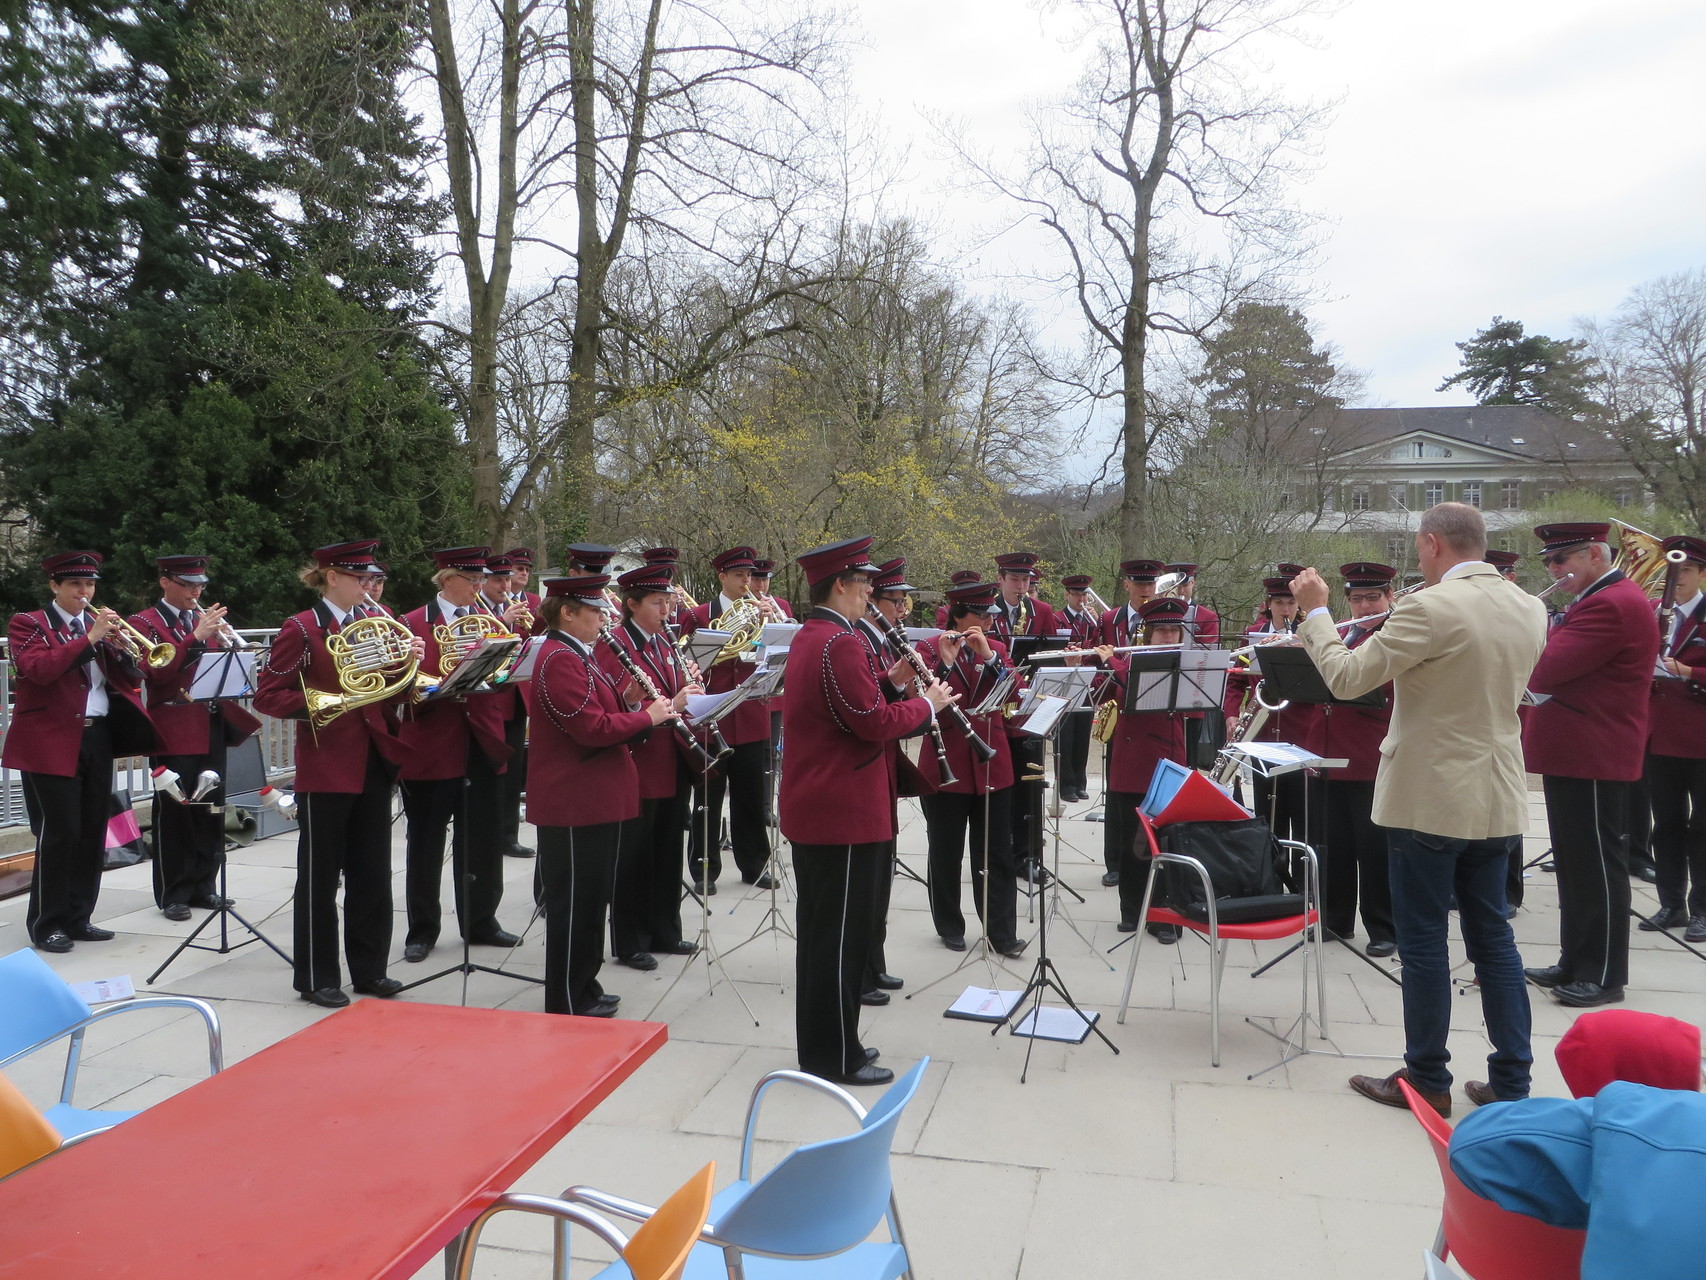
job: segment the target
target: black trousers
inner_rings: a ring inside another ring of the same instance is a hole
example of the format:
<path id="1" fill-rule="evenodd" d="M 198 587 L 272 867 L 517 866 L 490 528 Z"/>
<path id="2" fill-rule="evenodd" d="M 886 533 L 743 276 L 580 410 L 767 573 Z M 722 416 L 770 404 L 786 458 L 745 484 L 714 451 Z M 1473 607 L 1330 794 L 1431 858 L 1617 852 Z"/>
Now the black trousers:
<path id="1" fill-rule="evenodd" d="M 1606 987 L 1624 987 L 1627 982 L 1630 893 L 1626 844 L 1629 783 L 1547 775 L 1543 782 L 1560 902 L 1561 964 L 1567 982 L 1590 982 Z"/>
<path id="2" fill-rule="evenodd" d="M 673 796 L 641 800 L 639 817 L 620 824 L 610 921 L 611 952 L 618 958 L 673 947 L 682 940 L 681 895 L 686 815 L 689 809 L 688 785 L 685 768 L 678 767 L 678 789 Z"/>
<path id="3" fill-rule="evenodd" d="M 887 918 L 892 897 L 897 851 L 897 841 L 889 841 L 886 846 L 875 887 L 871 940 L 861 984 L 861 991 L 877 991 L 877 975 L 887 973 L 886 950 Z"/>
<path id="4" fill-rule="evenodd" d="M 454 900 L 461 935 L 475 942 L 500 930 L 496 914 L 503 893 L 503 839 L 500 819 L 505 775 L 498 773 L 478 745 L 470 741 L 464 778 L 404 781 L 400 786 L 406 820 L 406 869 L 407 943 L 431 946 L 437 941 L 441 927 L 441 885 L 447 833 L 454 829 L 450 839 Z"/>
<path id="5" fill-rule="evenodd" d="M 1149 856 L 1136 809 L 1142 794 L 1108 791 L 1104 827 L 1104 862 L 1121 875 L 1118 890 L 1122 923 L 1140 923 L 1141 907 L 1153 861 Z"/>
<path id="6" fill-rule="evenodd" d="M 941 792 L 920 799 L 927 824 L 928 859 L 927 887 L 933 924 L 939 937 L 964 937 L 967 925 L 961 907 L 961 885 L 967 833 L 970 829 L 972 897 L 975 911 L 983 923 L 986 936 L 998 950 L 1017 943 L 1017 880 L 1008 825 L 1010 810 L 1007 788 L 981 795 Z"/>
<path id="7" fill-rule="evenodd" d="M 1010 738 L 1015 783 L 1005 791 L 1009 798 L 1012 858 L 1015 868 L 1028 858 L 1041 859 L 1044 833 L 1043 806 L 1044 786 L 1041 779 L 1030 782 L 1019 781 L 1026 773 L 1035 773 L 1044 762 L 1049 743 L 1039 737 Z"/>
<path id="8" fill-rule="evenodd" d="M 1685 909 L 1690 917 L 1706 916 L 1706 759 L 1648 755 L 1647 768 L 1651 794 L 1652 850 L 1658 873 L 1657 890 L 1662 909 Z"/>
<path id="9" fill-rule="evenodd" d="M 105 717 L 95 717 L 83 729 L 75 775 L 69 777 L 27 772 L 20 773 L 30 827 L 38 843 L 27 913 L 27 931 L 32 942 L 37 944 L 51 933 L 79 930 L 89 925 L 96 904 L 105 854 L 105 838 L 111 800 L 113 761 L 110 733 Z M 15 721 L 10 731 L 16 733 L 20 728 Z"/>
<path id="10" fill-rule="evenodd" d="M 1259 776 L 1255 777 L 1253 811 L 1257 817 L 1267 820 L 1276 839 L 1289 839 L 1306 842 L 1310 839 L 1306 829 L 1310 819 L 1311 806 L 1307 802 L 1307 781 L 1305 772 L 1300 770 L 1272 779 Z"/>
<path id="11" fill-rule="evenodd" d="M 597 979 L 603 963 L 604 920 L 610 903 L 618 848 L 620 822 L 578 827 L 545 827 L 539 829 L 539 866 L 543 885 L 546 932 L 545 1007 L 546 1013 L 585 1014 L 604 992 Z"/>
<path id="12" fill-rule="evenodd" d="M 505 741 L 512 751 L 504 773 L 499 775 L 501 802 L 498 820 L 498 833 L 500 856 L 510 848 L 518 847 L 523 794 L 526 788 L 527 764 L 527 717 L 518 700 L 517 714 L 512 720 L 505 722 Z"/>
<path id="13" fill-rule="evenodd" d="M 828 1078 L 849 1074 L 865 1064 L 865 1052 L 858 1036 L 859 997 L 869 950 L 877 882 L 893 852 L 887 842 L 827 846 L 793 843 L 792 852 L 796 883 L 796 1039 L 801 1070 Z"/>
<path id="14" fill-rule="evenodd" d="M 370 746 L 362 792 L 356 793 L 298 793 L 300 823 L 294 901 L 294 987 L 299 993 L 342 986 L 339 956 L 337 893 L 340 875 L 344 886 L 343 939 L 352 983 L 364 984 L 385 976 L 392 933 L 391 861 L 390 856 L 392 771 Z"/>
<path id="15" fill-rule="evenodd" d="M 1396 941 L 1388 874 L 1388 843 L 1385 830 L 1374 825 L 1371 815 L 1375 783 L 1371 781 L 1334 781 L 1329 778 L 1320 786 L 1315 825 L 1325 837 L 1315 842 L 1321 865 L 1324 928 L 1344 939 L 1353 937 L 1360 897 L 1361 916 L 1369 942 Z"/>
<path id="16" fill-rule="evenodd" d="M 1092 741 L 1090 730 L 1093 712 L 1088 709 L 1067 714 L 1058 733 L 1058 784 L 1064 794 L 1087 793 L 1087 766 L 1089 750 Z"/>
<path id="17" fill-rule="evenodd" d="M 729 822 L 734 861 L 744 881 L 751 883 L 763 873 L 768 863 L 769 849 L 766 822 L 769 788 L 770 742 L 765 739 L 733 747 L 715 774 L 698 785 L 698 798 L 704 812 L 695 811 L 689 837 L 689 865 L 696 883 L 707 877 L 714 883 L 722 873 L 720 846 L 721 821 L 725 795 L 729 803 Z"/>
<path id="18" fill-rule="evenodd" d="M 154 792 L 151 818 L 154 848 L 152 877 L 155 905 L 187 904 L 216 894 L 219 871 L 224 861 L 225 841 L 224 806 L 227 751 L 222 718 L 211 716 L 209 751 L 205 755 L 156 757 L 150 763 L 170 769 L 178 775 L 184 795 L 192 794 L 201 771 L 211 770 L 221 777 L 221 784 L 193 805 L 182 804 L 159 791 Z"/>

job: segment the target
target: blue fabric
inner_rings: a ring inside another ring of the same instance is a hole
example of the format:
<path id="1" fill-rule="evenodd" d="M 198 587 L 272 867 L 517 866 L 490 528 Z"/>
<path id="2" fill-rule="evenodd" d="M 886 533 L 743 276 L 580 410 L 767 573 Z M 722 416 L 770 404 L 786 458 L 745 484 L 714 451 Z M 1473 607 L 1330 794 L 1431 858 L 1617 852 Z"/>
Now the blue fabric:
<path id="1" fill-rule="evenodd" d="M 1525 1098 L 1529 1092 L 1532 1055 L 1530 1043 L 1531 1011 L 1520 958 L 1505 914 L 1505 881 L 1509 852 L 1521 838 L 1516 836 L 1477 841 L 1455 839 L 1407 829 L 1386 829 L 1393 918 L 1402 965 L 1402 993 L 1406 1038 L 1405 1060 L 1411 1085 L 1426 1092 L 1449 1093 L 1452 1084 L 1447 1043 L 1453 1004 L 1448 936 L 1451 905 L 1455 895 L 1464 942 L 1478 980 L 1487 1033 L 1495 1049 L 1488 1059 L 1488 1081 L 1501 1099 Z"/>
<path id="2" fill-rule="evenodd" d="M 1540 1099 L 1489 1106 L 1465 1118 L 1456 1128 L 1450 1147 L 1452 1169 L 1469 1188 L 1505 1208 L 1560 1226 L 1587 1227 L 1582 1280 L 1697 1280 L 1706 1270 L 1706 1096 L 1615 1081 L 1593 1098 L 1571 1101 Z"/>

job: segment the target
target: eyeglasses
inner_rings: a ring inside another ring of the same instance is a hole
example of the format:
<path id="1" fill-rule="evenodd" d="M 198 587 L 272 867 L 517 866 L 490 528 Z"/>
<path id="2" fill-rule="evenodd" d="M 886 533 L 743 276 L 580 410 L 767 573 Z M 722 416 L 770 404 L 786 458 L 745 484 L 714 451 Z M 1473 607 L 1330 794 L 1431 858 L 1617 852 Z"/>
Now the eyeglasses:
<path id="1" fill-rule="evenodd" d="M 1568 550 L 1550 554 L 1542 557 L 1542 564 L 1549 566 L 1558 566 L 1563 564 L 1575 555 L 1586 549 L 1582 546 Z"/>

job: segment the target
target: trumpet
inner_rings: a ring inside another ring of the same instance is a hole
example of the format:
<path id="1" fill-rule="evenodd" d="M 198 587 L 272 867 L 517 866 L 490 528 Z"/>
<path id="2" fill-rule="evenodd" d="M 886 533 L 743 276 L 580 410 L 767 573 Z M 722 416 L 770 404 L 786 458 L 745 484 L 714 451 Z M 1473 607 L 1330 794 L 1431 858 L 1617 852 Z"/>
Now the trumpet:
<path id="1" fill-rule="evenodd" d="M 243 649 L 248 647 L 248 641 L 229 625 L 222 614 L 218 624 L 218 632 L 233 648 Z M 209 610 L 223 608 L 217 604 L 210 604 L 201 607 L 204 613 Z"/>
<path id="2" fill-rule="evenodd" d="M 1086 586 L 1084 593 L 1085 602 L 1095 611 L 1098 616 L 1111 611 L 1107 604 L 1091 586 Z"/>
<path id="3" fill-rule="evenodd" d="M 523 606 L 523 611 L 517 621 L 522 630 L 530 632 L 534 624 L 534 617 L 531 610 L 527 605 L 525 594 L 518 592 L 505 592 L 502 597 L 506 608 L 519 603 Z M 612 595 L 607 588 L 605 593 L 608 601 Z"/>
<path id="4" fill-rule="evenodd" d="M 177 648 L 166 641 L 156 642 L 115 612 L 106 609 L 113 619 L 110 637 L 114 646 L 136 663 L 158 669 L 170 665 L 177 656 Z M 85 616 L 98 621 L 101 610 L 85 610 Z"/>

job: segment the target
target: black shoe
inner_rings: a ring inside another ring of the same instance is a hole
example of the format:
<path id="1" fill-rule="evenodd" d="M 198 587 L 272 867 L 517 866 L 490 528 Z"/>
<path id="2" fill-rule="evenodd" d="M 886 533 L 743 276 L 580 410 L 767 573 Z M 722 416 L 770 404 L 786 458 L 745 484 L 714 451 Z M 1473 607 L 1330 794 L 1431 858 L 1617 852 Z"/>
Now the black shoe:
<path id="1" fill-rule="evenodd" d="M 576 1016 L 599 1018 L 613 1018 L 616 1014 L 616 1006 L 597 1003 L 584 1009 L 574 1011 Z"/>
<path id="2" fill-rule="evenodd" d="M 401 991 L 404 985 L 401 981 L 387 976 L 383 976 L 366 982 L 353 984 L 353 990 L 360 994 L 383 998 L 389 998 Z"/>
<path id="3" fill-rule="evenodd" d="M 1007 958 L 1018 958 L 1023 954 L 1028 944 L 1025 940 L 1015 939 L 994 944 L 996 951 Z"/>
<path id="4" fill-rule="evenodd" d="M 518 843 L 513 843 L 504 850 L 505 856 L 517 858 L 535 858 L 535 849 L 525 846 Z"/>
<path id="5" fill-rule="evenodd" d="M 835 1083 L 851 1086 L 872 1085 L 883 1085 L 892 1082 L 894 1078 L 894 1071 L 868 1062 L 855 1071 L 832 1078 Z"/>
<path id="6" fill-rule="evenodd" d="M 761 891 L 768 891 L 777 887 L 774 879 L 767 873 L 762 873 L 755 879 L 744 882 Z"/>
<path id="7" fill-rule="evenodd" d="M 1571 1007 L 1588 1008 L 1625 1001 L 1624 987 L 1604 987 L 1598 984 L 1583 981 L 1558 986 L 1553 989 L 1553 996 L 1559 1003 Z"/>
<path id="8" fill-rule="evenodd" d="M 688 940 L 681 940 L 667 947 L 661 949 L 664 954 L 682 956 L 691 956 L 697 954 L 699 948 L 696 941 Z"/>
<path id="9" fill-rule="evenodd" d="M 113 931 L 98 927 L 90 923 L 66 931 L 73 941 L 98 942 L 112 940 L 116 935 Z"/>
<path id="10" fill-rule="evenodd" d="M 71 951 L 74 946 L 73 939 L 66 933 L 62 931 L 52 931 L 33 944 L 39 950 L 55 953 L 65 953 Z"/>
<path id="11" fill-rule="evenodd" d="M 1689 923 L 1688 913 L 1681 908 L 1661 908 L 1651 916 L 1640 920 L 1637 927 L 1640 931 L 1653 932 L 1683 927 Z"/>
<path id="12" fill-rule="evenodd" d="M 1116 887 L 1120 882 L 1120 873 L 1117 871 L 1109 871 L 1104 873 L 1101 879 L 1101 884 L 1105 887 Z"/>
<path id="13" fill-rule="evenodd" d="M 522 940 L 520 936 L 501 928 L 469 938 L 471 945 L 489 946 L 503 948 L 512 948 L 520 945 Z"/>
<path id="14" fill-rule="evenodd" d="M 1688 926 L 1684 934 L 1684 940 L 1688 942 L 1706 942 L 1706 916 L 1694 916 L 1689 921 Z"/>
<path id="15" fill-rule="evenodd" d="M 1538 868 L 1542 873 L 1552 874 L 1556 874 L 1556 864 L 1555 860 L 1551 858 L 1550 857 L 1538 864 Z"/>
<path id="16" fill-rule="evenodd" d="M 617 963 L 639 971 L 652 971 L 658 967 L 658 962 L 654 956 L 646 952 L 637 952 L 617 959 Z"/>
<path id="17" fill-rule="evenodd" d="M 418 963 L 426 960 L 432 949 L 432 944 L 420 942 L 406 944 L 402 959 L 409 963 Z"/>
<path id="18" fill-rule="evenodd" d="M 169 920 L 181 922 L 190 919 L 192 912 L 188 903 L 168 903 L 162 909 L 163 916 Z"/>
<path id="19" fill-rule="evenodd" d="M 1180 927 L 1175 925 L 1150 923 L 1146 927 L 1147 932 L 1163 945 L 1174 945 L 1180 937 Z"/>
<path id="20" fill-rule="evenodd" d="M 904 980 L 888 973 L 878 973 L 875 977 L 875 987 L 881 990 L 898 990 L 904 988 Z"/>
<path id="21" fill-rule="evenodd" d="M 601 992 L 599 996 L 595 999 L 595 1004 L 613 1009 L 619 1005 L 621 1000 L 621 996 L 617 994 L 608 992 Z"/>
<path id="22" fill-rule="evenodd" d="M 696 893 L 701 897 L 715 896 L 717 893 L 717 886 L 715 880 L 707 882 L 696 882 L 694 888 Z"/>
<path id="23" fill-rule="evenodd" d="M 320 988 L 312 991 L 299 993 L 301 999 L 325 1008 L 334 1009 L 347 1007 L 351 1003 L 349 995 L 340 989 L 335 988 Z"/>
<path id="24" fill-rule="evenodd" d="M 1369 942 L 1364 950 L 1366 955 L 1371 958 L 1387 958 L 1396 954 L 1397 948 L 1395 941 L 1389 940 L 1377 940 Z"/>
<path id="25" fill-rule="evenodd" d="M 1137 923 L 1121 919 L 1117 927 L 1119 932 L 1126 933 L 1131 933 L 1137 931 Z"/>
<path id="26" fill-rule="evenodd" d="M 944 946 L 951 951 L 962 952 L 966 950 L 966 941 L 963 935 L 943 936 L 942 941 Z"/>
<path id="27" fill-rule="evenodd" d="M 1538 968 L 1524 968 L 1524 974 L 1528 981 L 1544 989 L 1556 988 L 1565 984 L 1567 977 L 1565 970 L 1561 966 L 1554 965 Z"/>
<path id="28" fill-rule="evenodd" d="M 1630 877 L 1652 885 L 1657 879 L 1656 864 L 1650 861 L 1645 861 L 1630 865 Z"/>
<path id="29" fill-rule="evenodd" d="M 866 1064 L 876 1061 L 880 1055 L 880 1051 L 874 1047 L 866 1047 L 864 1051 L 864 1060 Z"/>
<path id="30" fill-rule="evenodd" d="M 1503 913 L 1503 919 L 1507 921 L 1514 919 L 1520 909 L 1520 904 L 1514 903 L 1508 903 Z"/>
<path id="31" fill-rule="evenodd" d="M 214 910 L 227 909 L 235 905 L 235 900 L 230 898 L 215 894 L 204 894 L 190 899 L 189 904 L 193 908 Z"/>
<path id="32" fill-rule="evenodd" d="M 890 1002 L 890 997 L 887 992 L 874 989 L 860 993 L 860 1004 L 868 1006 L 887 1006 Z"/>

